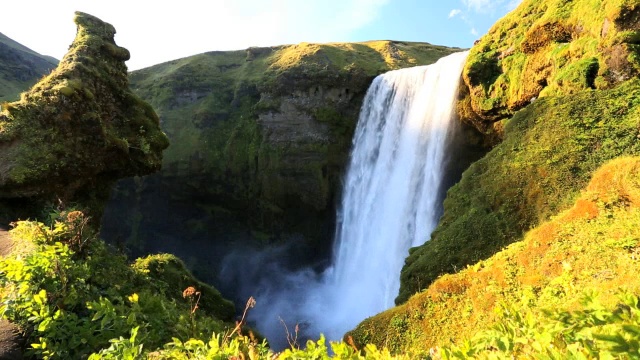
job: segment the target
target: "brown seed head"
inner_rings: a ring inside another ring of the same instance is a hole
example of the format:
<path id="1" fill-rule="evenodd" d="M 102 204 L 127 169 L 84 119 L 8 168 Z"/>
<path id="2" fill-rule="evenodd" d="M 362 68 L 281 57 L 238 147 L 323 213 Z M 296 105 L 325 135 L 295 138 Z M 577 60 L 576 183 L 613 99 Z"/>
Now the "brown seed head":
<path id="1" fill-rule="evenodd" d="M 182 295 L 184 299 L 185 298 L 194 296 L 195 293 L 196 295 L 196 290 L 194 287 L 190 286 L 184 290 Z"/>

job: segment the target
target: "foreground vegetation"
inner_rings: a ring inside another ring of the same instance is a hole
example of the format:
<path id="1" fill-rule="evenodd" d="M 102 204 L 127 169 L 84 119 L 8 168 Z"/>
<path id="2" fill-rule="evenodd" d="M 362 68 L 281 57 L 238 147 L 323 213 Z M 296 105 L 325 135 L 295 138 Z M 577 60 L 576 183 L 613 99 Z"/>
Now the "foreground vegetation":
<path id="1" fill-rule="evenodd" d="M 618 158 L 599 169 L 582 195 L 572 208 L 530 232 L 524 241 L 511 245 L 505 250 L 456 274 L 440 278 L 425 292 L 414 296 L 409 302 L 366 321 L 347 337 L 347 342 L 327 344 L 324 338 L 309 342 L 302 348 L 290 337 L 292 347 L 280 353 L 273 352 L 251 332 L 243 334 L 242 323 L 228 323 L 234 313 L 232 305 L 220 297 L 218 292 L 193 278 L 178 259 L 169 255 L 156 255 L 127 264 L 123 256 L 115 254 L 86 227 L 87 219 L 78 210 L 54 215 L 50 225 L 26 221 L 18 222 L 11 232 L 15 245 L 12 254 L 0 261 L 0 281 L 4 286 L 1 311 L 4 317 L 20 325 L 28 339 L 28 354 L 36 358 L 57 359 L 77 358 L 108 359 L 412 359 L 422 358 L 445 359 L 524 357 L 529 358 L 637 358 L 640 354 L 640 311 L 638 270 L 640 241 L 637 225 L 640 221 L 640 158 Z M 256 303 L 250 298 L 244 314 Z"/>

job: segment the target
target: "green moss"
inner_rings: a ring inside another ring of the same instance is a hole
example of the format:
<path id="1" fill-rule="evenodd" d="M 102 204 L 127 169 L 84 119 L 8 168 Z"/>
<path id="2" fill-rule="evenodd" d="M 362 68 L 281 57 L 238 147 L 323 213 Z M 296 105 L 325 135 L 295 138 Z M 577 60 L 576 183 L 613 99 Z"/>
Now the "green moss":
<path id="1" fill-rule="evenodd" d="M 602 304 L 612 308 L 616 306 L 620 289 L 635 294 L 640 293 L 640 280 L 636 275 L 638 263 L 637 253 L 640 248 L 640 234 L 637 225 L 640 220 L 640 157 L 622 157 L 606 163 L 594 172 L 588 185 L 580 181 L 583 192 L 570 209 L 560 213 L 528 232 L 522 241 L 510 245 L 494 255 L 471 266 L 460 266 L 457 274 L 441 276 L 422 292 L 414 295 L 404 304 L 367 319 L 346 336 L 352 336 L 358 347 L 370 343 L 380 346 L 387 346 L 395 352 L 425 352 L 432 348 L 454 344 L 464 348 L 464 342 L 483 330 L 489 330 L 500 319 L 499 308 L 516 309 L 521 314 L 528 314 L 528 321 L 535 323 L 548 308 L 557 311 L 577 309 L 583 292 L 590 290 L 597 291 Z M 466 224 L 476 236 L 487 238 L 489 227 L 479 227 L 476 222 Z"/>
<path id="2" fill-rule="evenodd" d="M 193 287 L 201 293 L 198 305 L 200 310 L 211 316 L 226 321 L 231 321 L 235 315 L 235 308 L 232 302 L 223 298 L 218 290 L 196 279 L 185 266 L 183 262 L 173 254 L 158 254 L 148 256 L 144 258 L 137 259 L 133 265 L 134 269 L 147 277 L 154 287 L 158 292 L 177 302 L 183 302 L 183 291 L 189 287 Z"/>
<path id="3" fill-rule="evenodd" d="M 488 124 L 497 120 L 508 118 L 535 98 L 554 95 L 571 94 L 593 88 L 605 89 L 636 76 L 639 72 L 633 61 L 626 58 L 637 56 L 637 50 L 632 47 L 639 32 L 630 15 L 637 11 L 638 5 L 624 0 L 612 0 L 548 1 L 528 0 L 521 3 L 518 8 L 497 22 L 491 29 L 472 49 L 463 72 L 464 81 L 469 88 L 470 103 L 475 113 Z M 487 125 L 483 125 L 476 119 L 467 115 L 467 121 L 475 122 L 478 129 L 484 129 Z"/>
<path id="4" fill-rule="evenodd" d="M 398 302 L 404 302 L 414 293 L 426 288 L 441 274 L 456 272 L 468 265 L 490 256 L 508 244 L 520 240 L 524 232 L 570 206 L 593 172 L 606 161 L 627 154 L 640 154 L 640 80 L 634 79 L 613 90 L 583 92 L 570 96 L 541 98 L 506 122 L 504 141 L 464 173 L 461 181 L 450 190 L 444 203 L 444 214 L 430 241 L 411 251 L 401 275 L 402 284 Z"/>

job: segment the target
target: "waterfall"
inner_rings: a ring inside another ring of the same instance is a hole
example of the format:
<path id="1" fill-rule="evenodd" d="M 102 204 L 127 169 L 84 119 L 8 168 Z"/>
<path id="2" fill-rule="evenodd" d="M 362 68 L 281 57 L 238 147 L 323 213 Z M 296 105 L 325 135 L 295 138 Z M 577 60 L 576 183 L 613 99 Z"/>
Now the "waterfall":
<path id="1" fill-rule="evenodd" d="M 452 129 L 456 97 L 463 64 L 468 53 L 462 52 L 440 59 L 436 64 L 388 72 L 375 78 L 365 97 L 353 141 L 353 148 L 344 186 L 344 195 L 338 215 L 333 265 L 320 275 L 307 271 L 287 275 L 287 279 L 274 281 L 278 285 L 265 288 L 257 297 L 257 302 L 266 304 L 262 311 L 251 318 L 276 347 L 287 344 L 275 339 L 285 334 L 279 318 L 286 322 L 291 330 L 297 322 L 306 336 L 317 338 L 322 332 L 331 340 L 339 340 L 343 334 L 368 317 L 392 307 L 399 290 L 400 271 L 410 247 L 419 245 L 428 239 L 440 216 L 444 190 L 442 185 L 446 160 L 446 145 Z"/>
<path id="2" fill-rule="evenodd" d="M 457 53 L 444 58 L 432 65 L 392 71 L 379 76 L 374 80 L 365 98 L 354 138 L 351 160 L 347 174 L 342 205 L 339 213 L 335 252 L 333 290 L 344 295 L 345 304 L 342 316 L 354 319 L 350 325 L 344 324 L 347 330 L 360 320 L 391 307 L 399 289 L 399 274 L 410 247 L 420 245 L 429 238 L 439 219 L 442 199 L 441 183 L 444 177 L 445 147 L 455 110 L 455 103 L 461 70 L 468 53 Z"/>

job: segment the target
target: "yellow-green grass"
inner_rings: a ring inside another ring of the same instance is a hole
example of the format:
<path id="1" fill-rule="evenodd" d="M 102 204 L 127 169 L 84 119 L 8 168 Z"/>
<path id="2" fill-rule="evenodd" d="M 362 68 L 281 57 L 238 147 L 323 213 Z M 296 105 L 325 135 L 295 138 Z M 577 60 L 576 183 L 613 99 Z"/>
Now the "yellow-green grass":
<path id="1" fill-rule="evenodd" d="M 404 302 L 414 293 L 426 288 L 440 275 L 454 272 L 492 255 L 508 244 L 520 240 L 525 232 L 571 206 L 595 170 L 605 162 L 621 155 L 640 155 L 640 80 L 635 79 L 611 90 L 591 90 L 569 96 L 541 98 L 506 122 L 504 141 L 465 171 L 460 182 L 450 189 L 444 202 L 444 213 L 430 240 L 423 245 L 411 250 L 401 274 L 401 290 L 397 301 Z"/>
<path id="2" fill-rule="evenodd" d="M 640 293 L 640 228 L 640 157 L 622 157 L 611 161 L 599 168 L 572 207 L 529 231 L 522 241 L 513 244 L 491 257 L 467 267 L 456 274 L 442 276 L 424 291 L 411 297 L 406 303 L 368 319 L 348 334 L 359 344 L 371 343 L 389 347 L 393 352 L 428 351 L 431 347 L 461 344 L 478 332 L 489 329 L 501 317 L 495 308 L 504 307 L 530 313 L 537 317 L 543 318 L 542 309 L 573 311 L 581 308 L 580 299 L 587 290 L 596 291 L 602 304 L 610 308 L 617 303 L 619 289 L 636 294 Z"/>
<path id="3" fill-rule="evenodd" d="M 464 80 L 470 91 L 470 104 L 474 112 L 487 122 L 508 118 L 517 110 L 529 104 L 534 98 L 553 95 L 572 94 L 592 88 L 609 88 L 638 74 L 640 70 L 639 53 L 640 26 L 637 20 L 640 6 L 637 2 L 629 0 L 579 0 L 573 1 L 551 0 L 546 1 L 526 0 L 513 11 L 497 22 L 490 30 L 472 49 L 464 69 Z M 469 120 L 474 117 L 467 113 Z"/>

